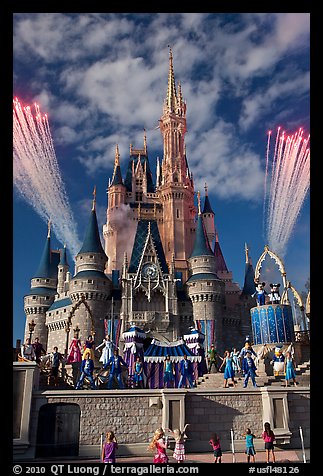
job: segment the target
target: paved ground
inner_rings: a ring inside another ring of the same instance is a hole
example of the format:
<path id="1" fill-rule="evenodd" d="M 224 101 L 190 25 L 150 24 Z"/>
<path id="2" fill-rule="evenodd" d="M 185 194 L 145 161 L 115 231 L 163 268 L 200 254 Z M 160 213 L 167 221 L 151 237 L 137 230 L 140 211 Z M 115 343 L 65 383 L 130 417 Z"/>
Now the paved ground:
<path id="1" fill-rule="evenodd" d="M 275 453 L 276 459 L 276 463 L 303 462 L 303 454 L 301 450 L 284 450 L 276 449 Z M 117 455 L 116 463 L 125 464 L 134 464 L 132 463 L 143 464 L 152 463 L 153 455 L 147 451 L 147 456 L 132 456 L 122 457 Z M 212 452 L 208 453 L 192 453 L 186 454 L 186 463 L 192 464 L 197 463 L 214 463 L 214 460 Z M 246 463 L 246 455 L 243 453 L 235 453 L 235 461 L 233 461 L 233 456 L 231 452 L 224 452 L 222 458 L 222 463 Z M 63 463 L 95 463 L 100 461 L 98 459 L 90 458 L 84 458 L 80 459 L 67 460 L 59 459 Z M 255 460 L 256 463 L 266 463 L 266 455 L 264 451 L 258 451 Z M 44 460 L 37 459 L 33 461 L 38 463 L 45 462 L 50 462 L 57 463 L 58 459 Z M 310 450 L 305 450 L 306 462 L 310 463 Z M 169 463 L 175 463 L 175 461 L 172 457 L 170 452 L 168 452 L 169 458 Z"/>

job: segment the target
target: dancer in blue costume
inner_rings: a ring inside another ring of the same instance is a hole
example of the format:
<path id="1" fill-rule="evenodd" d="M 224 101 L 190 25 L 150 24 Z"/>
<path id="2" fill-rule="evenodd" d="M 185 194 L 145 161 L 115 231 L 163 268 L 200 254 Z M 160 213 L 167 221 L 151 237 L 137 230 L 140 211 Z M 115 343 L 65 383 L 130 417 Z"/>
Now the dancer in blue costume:
<path id="1" fill-rule="evenodd" d="M 164 384 L 164 388 L 167 387 L 167 388 L 175 386 L 174 385 L 174 381 L 175 373 L 173 363 L 170 359 L 170 355 L 167 355 L 164 361 L 164 374 L 163 378 Z"/>
<path id="2" fill-rule="evenodd" d="M 133 380 L 136 388 L 144 388 L 144 372 L 143 365 L 139 356 L 137 356 L 136 360 L 134 363 L 134 371 Z"/>
<path id="3" fill-rule="evenodd" d="M 297 384 L 296 380 L 296 376 L 293 359 L 291 353 L 290 351 L 286 352 L 284 364 L 285 382 L 286 388 L 288 385 L 289 380 L 293 380 L 294 386 L 298 385 Z"/>
<path id="4" fill-rule="evenodd" d="M 230 356 L 230 352 L 226 349 L 222 363 L 219 369 L 220 371 L 223 365 L 225 365 L 224 374 L 224 388 L 228 388 L 229 387 L 228 383 L 228 379 L 231 378 L 232 380 L 233 385 L 236 386 L 236 382 L 234 378 L 235 377 L 235 373 L 233 367 L 233 357 Z"/>

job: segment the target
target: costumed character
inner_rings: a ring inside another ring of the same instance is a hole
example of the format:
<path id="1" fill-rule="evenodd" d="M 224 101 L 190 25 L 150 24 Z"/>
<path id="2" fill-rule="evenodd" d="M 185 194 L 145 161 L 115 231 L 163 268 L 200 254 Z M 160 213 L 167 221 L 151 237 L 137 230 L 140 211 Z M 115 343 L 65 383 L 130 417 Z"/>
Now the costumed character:
<path id="1" fill-rule="evenodd" d="M 97 350 L 103 347 L 102 353 L 100 357 L 99 361 L 102 362 L 103 366 L 106 365 L 110 358 L 113 356 L 113 349 L 118 347 L 111 341 L 110 336 L 111 335 L 106 335 L 101 344 L 94 349 Z"/>
<path id="2" fill-rule="evenodd" d="M 39 338 L 37 337 L 36 337 L 34 342 L 32 345 L 34 349 L 35 357 L 37 363 L 40 364 L 41 362 L 41 360 L 42 352 L 44 356 L 45 355 L 47 354 L 46 350 L 44 349 L 42 344 L 39 342 Z"/>
<path id="3" fill-rule="evenodd" d="M 94 363 L 90 356 L 90 352 L 87 352 L 86 355 L 85 359 L 82 360 L 81 367 L 81 375 L 75 387 L 76 390 L 80 389 L 80 388 L 83 384 L 83 382 L 85 378 L 89 379 L 91 387 L 91 388 L 95 390 L 96 388 L 95 382 L 93 376 L 94 367 Z"/>
<path id="4" fill-rule="evenodd" d="M 121 389 L 125 389 L 124 384 L 122 380 L 122 365 L 128 369 L 128 365 L 118 353 L 117 349 L 114 350 L 114 355 L 112 356 L 104 367 L 104 369 L 105 369 L 111 366 L 110 371 L 109 377 L 107 385 L 107 388 L 110 389 L 112 388 L 112 384 L 114 377 L 116 377 L 118 381 L 119 387 Z"/>
<path id="5" fill-rule="evenodd" d="M 89 335 L 87 340 L 85 342 L 83 348 L 83 354 L 82 359 L 83 361 L 86 357 L 86 353 L 88 352 L 89 349 L 91 357 L 91 358 L 94 362 L 94 346 L 95 344 L 92 335 Z"/>
<path id="6" fill-rule="evenodd" d="M 175 376 L 175 372 L 173 363 L 170 359 L 170 355 L 167 355 L 164 361 L 164 375 L 163 377 L 164 387 L 170 388 L 169 387 L 174 385 Z"/>
<path id="7" fill-rule="evenodd" d="M 270 362 L 273 364 L 274 376 L 284 375 L 284 365 L 285 357 L 282 352 L 282 347 L 277 346 L 275 349 L 275 354 L 272 361 Z"/>
<path id="8" fill-rule="evenodd" d="M 74 335 L 74 337 L 71 341 L 69 348 L 69 353 L 67 359 L 67 363 L 70 364 L 74 363 L 78 363 L 82 361 L 82 347 L 80 339 Z"/>
<path id="9" fill-rule="evenodd" d="M 182 388 L 182 384 L 186 384 L 186 380 L 188 380 L 190 388 L 193 388 L 193 377 L 192 379 L 193 369 L 192 363 L 191 361 L 187 359 L 187 355 L 185 353 L 180 363 L 180 370 L 181 376 L 178 384 L 178 388 Z"/>
<path id="10" fill-rule="evenodd" d="M 256 282 L 256 290 L 252 295 L 252 297 L 256 297 L 257 305 L 258 306 L 260 306 L 265 305 L 265 301 L 267 293 L 264 288 L 266 284 L 265 282 L 259 283 L 260 282 Z"/>
<path id="11" fill-rule="evenodd" d="M 233 348 L 233 350 L 230 355 L 232 358 L 233 371 L 237 373 L 241 371 L 239 356 L 240 358 L 240 352 L 235 348 Z"/>
<path id="12" fill-rule="evenodd" d="M 35 361 L 36 359 L 36 357 L 33 345 L 31 343 L 31 339 L 29 338 L 27 338 L 25 343 L 21 346 L 21 357 L 23 360 L 24 361 Z"/>
<path id="13" fill-rule="evenodd" d="M 242 361 L 242 369 L 245 377 L 244 379 L 243 388 L 246 388 L 248 384 L 249 376 L 251 379 L 254 387 L 257 387 L 256 381 L 255 379 L 256 375 L 256 371 L 257 369 L 253 359 L 251 355 L 251 351 L 247 350 L 245 356 Z"/>
<path id="14" fill-rule="evenodd" d="M 134 363 L 133 376 L 133 380 L 136 388 L 144 388 L 144 371 L 142 362 L 139 356 L 137 356 L 136 360 Z"/>
<path id="15" fill-rule="evenodd" d="M 211 369 L 212 365 L 214 365 L 216 373 L 218 371 L 217 362 L 217 352 L 214 344 L 212 342 L 210 350 L 208 352 L 209 365 L 208 368 L 208 373 L 211 373 Z"/>
<path id="16" fill-rule="evenodd" d="M 272 304 L 279 304 L 281 299 L 281 297 L 279 291 L 280 284 L 278 283 L 273 284 L 271 283 L 270 285 L 271 291 L 268 296 L 269 298 L 269 303 Z"/>
<path id="17" fill-rule="evenodd" d="M 256 357 L 257 357 L 257 355 L 255 351 L 253 349 L 249 340 L 249 338 L 247 335 L 244 347 L 241 350 L 239 356 L 241 363 L 241 370 L 244 377 L 244 370 L 242 364 L 243 360 L 246 355 L 247 351 L 251 351 L 249 352 Z"/>

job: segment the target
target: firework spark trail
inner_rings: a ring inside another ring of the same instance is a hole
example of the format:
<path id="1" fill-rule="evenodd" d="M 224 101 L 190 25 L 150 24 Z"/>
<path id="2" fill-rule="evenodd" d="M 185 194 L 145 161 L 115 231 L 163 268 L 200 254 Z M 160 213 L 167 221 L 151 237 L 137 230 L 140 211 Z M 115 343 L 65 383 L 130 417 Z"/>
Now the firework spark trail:
<path id="1" fill-rule="evenodd" d="M 29 106 L 22 108 L 19 100 L 15 97 L 13 113 L 13 175 L 14 185 L 23 198 L 29 203 L 46 223 L 50 219 L 53 226 L 53 230 L 58 240 L 66 244 L 73 257 L 77 254 L 81 246 L 77 236 L 77 227 L 69 203 L 64 184 L 62 180 L 50 131 L 47 115 L 41 116 L 39 105 L 35 105 L 36 114 L 35 120 Z"/>
<path id="2" fill-rule="evenodd" d="M 272 162 L 271 178 L 270 189 L 267 196 L 266 187 L 265 190 L 265 200 L 267 199 L 269 203 L 264 209 L 266 225 L 265 233 L 267 242 L 270 248 L 278 254 L 282 256 L 285 254 L 288 241 L 292 233 L 299 213 L 310 185 L 310 157 L 309 140 L 310 136 L 303 138 L 304 131 L 300 128 L 297 133 L 287 137 L 284 131 L 280 132 L 280 128 L 278 128 Z M 267 154 L 266 164 L 266 175 L 265 186 L 267 181 L 268 171 L 268 156 Z M 269 135 L 267 146 L 267 153 L 269 155 L 270 145 L 270 137 Z"/>

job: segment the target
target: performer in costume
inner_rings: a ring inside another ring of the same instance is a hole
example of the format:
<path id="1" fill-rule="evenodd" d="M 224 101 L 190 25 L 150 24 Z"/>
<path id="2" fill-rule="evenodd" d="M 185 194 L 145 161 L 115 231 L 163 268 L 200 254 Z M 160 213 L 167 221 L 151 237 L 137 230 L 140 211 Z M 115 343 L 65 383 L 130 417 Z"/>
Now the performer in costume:
<path id="1" fill-rule="evenodd" d="M 284 367 L 285 377 L 285 384 L 287 388 L 289 380 L 293 380 L 294 386 L 297 386 L 295 369 L 291 352 L 287 351 L 285 357 Z"/>
<path id="2" fill-rule="evenodd" d="M 78 390 L 83 384 L 85 377 L 87 377 L 90 381 L 91 388 L 95 390 L 96 388 L 95 382 L 93 376 L 94 367 L 94 363 L 92 359 L 90 357 L 90 353 L 88 352 L 87 351 L 85 359 L 82 360 L 81 367 L 81 375 L 76 385 L 75 389 Z"/>
<path id="3" fill-rule="evenodd" d="M 247 388 L 249 378 L 250 376 L 254 387 L 257 387 L 256 380 L 255 381 L 256 373 L 256 367 L 253 359 L 251 356 L 251 352 L 252 351 L 248 350 L 246 352 L 246 356 L 243 358 L 242 363 L 242 368 L 244 373 L 245 379 L 244 378 L 243 388 Z"/>
<path id="4" fill-rule="evenodd" d="M 86 357 L 86 354 L 88 351 L 89 348 L 91 358 L 94 362 L 94 346 L 95 344 L 92 335 L 89 335 L 87 340 L 85 342 L 83 348 L 83 354 L 82 359 L 83 361 Z"/>
<path id="5" fill-rule="evenodd" d="M 279 346 L 278 345 L 275 349 L 275 354 L 272 361 L 270 362 L 273 364 L 274 376 L 284 375 L 284 365 L 285 357 L 282 352 L 282 348 Z"/>
<path id="6" fill-rule="evenodd" d="M 228 379 L 231 378 L 233 385 L 236 386 L 236 383 L 234 378 L 235 376 L 232 363 L 233 363 L 233 359 L 230 355 L 230 353 L 227 349 L 225 352 L 223 360 L 219 370 L 220 371 L 223 365 L 225 365 L 224 376 L 224 388 L 228 388 L 229 387 L 228 383 Z"/>
<path id="7" fill-rule="evenodd" d="M 187 359 L 187 355 L 185 353 L 180 363 L 180 370 L 181 376 L 178 384 L 178 388 L 182 388 L 182 384 L 186 384 L 186 380 L 188 380 L 190 388 L 193 388 L 193 381 L 192 377 L 193 369 L 192 363 L 191 361 Z"/>
<path id="8" fill-rule="evenodd" d="M 234 372 L 237 373 L 241 371 L 240 363 L 239 359 L 240 353 L 236 348 L 233 348 L 233 350 L 230 355 L 232 358 L 232 363 Z"/>
<path id="9" fill-rule="evenodd" d="M 68 356 L 67 361 L 68 364 L 81 362 L 82 360 L 82 347 L 80 339 L 78 338 L 76 333 L 75 333 L 69 347 L 69 352 Z"/>
<path id="10" fill-rule="evenodd" d="M 208 373 L 212 372 L 211 371 L 212 365 L 214 365 L 216 371 L 218 370 L 217 366 L 217 362 L 216 358 L 217 356 L 217 352 L 215 348 L 215 346 L 212 342 L 210 350 L 208 352 L 208 361 L 209 359 Z"/>
<path id="11" fill-rule="evenodd" d="M 139 356 L 137 356 L 136 360 L 134 363 L 134 367 L 133 380 L 136 388 L 141 387 L 139 388 L 144 388 L 144 378 L 143 376 L 144 372 L 143 365 Z"/>
<path id="12" fill-rule="evenodd" d="M 32 361 L 35 361 L 36 358 L 34 348 L 32 344 L 31 343 L 31 339 L 29 338 L 27 338 L 25 343 L 21 345 L 21 357 L 24 359 Z"/>
<path id="13" fill-rule="evenodd" d="M 169 388 L 170 386 L 173 387 L 174 383 L 175 372 L 174 367 L 169 355 L 167 355 L 164 361 L 164 374 L 163 378 L 164 384 L 164 389 L 165 387 Z"/>
<path id="14" fill-rule="evenodd" d="M 266 284 L 265 282 L 259 283 L 260 282 L 256 282 L 256 290 L 252 295 L 252 297 L 256 297 L 257 305 L 257 306 L 261 306 L 265 305 L 265 302 L 267 293 L 264 288 Z"/>
<path id="15" fill-rule="evenodd" d="M 242 364 L 243 360 L 246 355 L 247 351 L 250 351 L 253 356 L 257 357 L 257 355 L 255 351 L 253 350 L 248 336 L 247 335 L 244 347 L 242 348 L 240 352 L 239 357 L 241 360 L 241 370 L 244 377 L 244 370 Z"/>
<path id="16" fill-rule="evenodd" d="M 45 355 L 47 354 L 46 350 L 45 350 L 40 342 L 38 337 L 36 337 L 33 344 L 32 345 L 34 349 L 35 357 L 36 362 L 39 364 L 41 363 L 41 360 L 42 352 L 44 356 Z"/>
<path id="17" fill-rule="evenodd" d="M 110 389 L 112 388 L 112 384 L 114 377 L 116 377 L 118 381 L 119 387 L 120 389 L 124 389 L 124 384 L 122 380 L 122 370 L 121 365 L 126 366 L 124 367 L 128 368 L 128 365 L 118 353 L 117 349 L 114 350 L 114 355 L 112 356 L 104 367 L 105 369 L 111 366 L 110 371 L 109 380 L 108 378 L 107 388 Z"/>
<path id="18" fill-rule="evenodd" d="M 113 349 L 118 347 L 111 341 L 110 337 L 111 336 L 107 334 L 100 345 L 95 348 L 95 350 L 99 350 L 102 346 L 103 348 L 102 353 L 100 358 L 99 361 L 102 362 L 103 366 L 105 366 L 109 360 L 113 355 Z"/>

